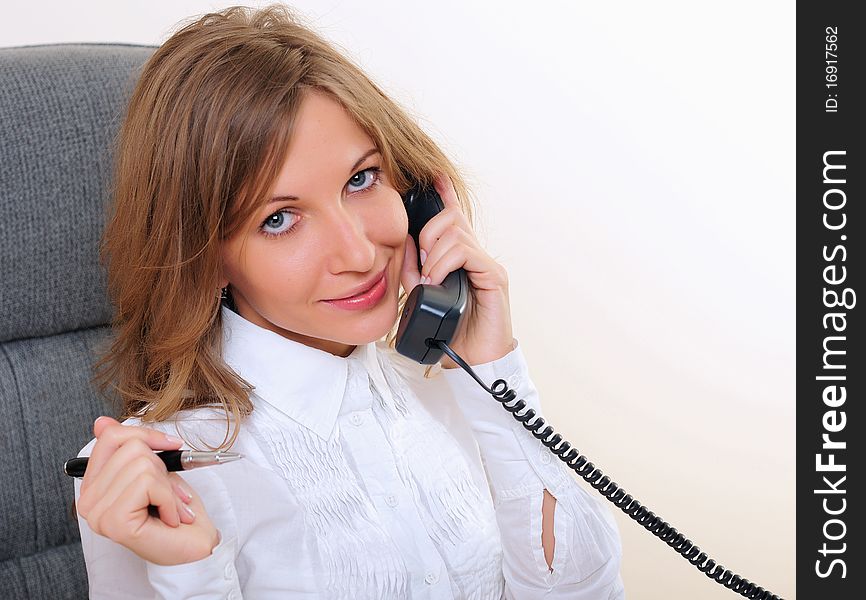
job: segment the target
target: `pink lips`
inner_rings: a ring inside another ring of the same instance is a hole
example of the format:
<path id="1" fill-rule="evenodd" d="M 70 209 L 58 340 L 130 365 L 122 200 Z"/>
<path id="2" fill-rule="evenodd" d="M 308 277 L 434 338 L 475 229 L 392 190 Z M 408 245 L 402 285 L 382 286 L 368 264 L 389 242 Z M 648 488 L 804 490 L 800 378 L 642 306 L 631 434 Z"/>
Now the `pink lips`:
<path id="1" fill-rule="evenodd" d="M 373 307 L 384 297 L 387 290 L 387 266 L 380 278 L 368 291 L 346 298 L 323 301 L 327 304 L 340 308 L 352 310 L 361 310 Z"/>

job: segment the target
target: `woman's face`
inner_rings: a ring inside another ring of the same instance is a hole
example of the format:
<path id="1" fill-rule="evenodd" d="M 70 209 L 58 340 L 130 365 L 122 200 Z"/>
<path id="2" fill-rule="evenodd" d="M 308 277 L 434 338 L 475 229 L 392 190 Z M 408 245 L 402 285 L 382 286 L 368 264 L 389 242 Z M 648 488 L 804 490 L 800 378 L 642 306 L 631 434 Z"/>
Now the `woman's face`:
<path id="1" fill-rule="evenodd" d="M 278 199 L 260 208 L 249 222 L 222 246 L 223 286 L 230 283 L 233 299 L 241 317 L 292 340 L 344 357 L 357 346 L 383 337 L 395 322 L 408 223 L 400 195 L 391 186 L 384 173 L 373 170 L 383 164 L 372 140 L 357 126 L 339 104 L 315 90 L 306 94 L 298 113 L 287 155 L 270 196 L 275 197 L 295 196 L 298 200 Z M 372 307 L 351 310 L 330 304 L 324 300 L 347 297 L 360 285 L 375 278 L 384 268 L 387 288 L 381 300 Z"/>

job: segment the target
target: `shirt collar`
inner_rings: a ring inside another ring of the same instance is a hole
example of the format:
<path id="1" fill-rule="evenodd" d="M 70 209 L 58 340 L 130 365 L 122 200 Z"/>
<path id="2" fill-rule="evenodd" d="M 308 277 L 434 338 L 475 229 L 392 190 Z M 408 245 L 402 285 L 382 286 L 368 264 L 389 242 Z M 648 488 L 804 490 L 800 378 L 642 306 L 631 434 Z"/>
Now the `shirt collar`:
<path id="1" fill-rule="evenodd" d="M 227 307 L 222 305 L 223 359 L 237 374 L 253 385 L 258 396 L 295 421 L 311 430 L 325 440 L 329 439 L 338 416 L 346 388 L 349 370 L 348 359 L 358 360 L 372 375 L 377 384 L 381 373 L 376 358 L 376 341 L 358 345 L 348 357 L 344 358 L 284 337 L 249 321 Z M 383 394 L 391 395 L 387 390 Z"/>

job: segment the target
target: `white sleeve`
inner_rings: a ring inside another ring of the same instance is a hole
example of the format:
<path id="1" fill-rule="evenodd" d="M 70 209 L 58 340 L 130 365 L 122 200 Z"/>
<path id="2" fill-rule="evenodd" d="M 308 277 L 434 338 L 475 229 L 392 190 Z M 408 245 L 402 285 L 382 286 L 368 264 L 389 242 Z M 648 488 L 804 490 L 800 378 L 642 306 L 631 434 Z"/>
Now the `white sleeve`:
<path id="1" fill-rule="evenodd" d="M 466 372 L 460 367 L 440 370 L 476 439 L 490 486 L 503 547 L 503 568 L 507 597 L 516 599 L 623 600 L 625 596 L 620 574 L 621 546 L 618 529 L 605 499 L 594 490 L 584 490 L 568 467 L 527 430 Z M 471 367 L 488 388 L 500 377 L 527 405 L 521 413 L 532 407 L 541 415 L 540 401 L 521 350 L 515 338 L 515 349 L 499 359 Z M 553 573 L 549 571 L 541 542 L 542 501 L 545 488 L 555 497 Z"/>
<path id="2" fill-rule="evenodd" d="M 138 600 L 151 599 L 181 600 L 242 599 L 242 592 L 234 562 L 238 551 L 237 537 L 233 514 L 228 498 L 218 477 L 204 468 L 179 473 L 198 493 L 211 519 L 220 531 L 221 539 L 210 556 L 195 562 L 168 566 L 158 565 L 143 559 L 126 547 L 92 531 L 84 518 L 77 514 L 82 547 L 89 583 L 89 599 L 94 600 Z M 78 456 L 89 456 L 95 442 L 95 438 L 79 452 Z M 75 478 L 74 483 L 75 502 L 80 498 L 81 479 Z"/>

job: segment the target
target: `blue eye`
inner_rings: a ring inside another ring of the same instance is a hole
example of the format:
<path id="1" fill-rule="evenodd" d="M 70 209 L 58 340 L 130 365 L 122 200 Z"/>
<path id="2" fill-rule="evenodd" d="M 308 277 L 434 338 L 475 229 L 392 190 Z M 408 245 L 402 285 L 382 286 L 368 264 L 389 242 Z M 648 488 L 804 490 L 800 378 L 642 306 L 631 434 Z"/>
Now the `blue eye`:
<path id="1" fill-rule="evenodd" d="M 285 222 L 285 215 L 294 215 L 294 213 L 288 209 L 281 209 L 281 210 L 267 217 L 260 227 L 261 231 L 268 237 L 278 237 L 292 232 L 300 221 L 296 221 L 291 227 L 274 232 L 266 230 L 266 227 L 272 226 L 279 227 Z"/>
<path id="2" fill-rule="evenodd" d="M 363 191 L 372 187 L 380 182 L 380 167 L 372 167 L 367 169 L 360 171 L 351 177 L 349 181 L 349 185 L 361 185 L 365 182 L 369 182 L 369 184 L 357 191 Z M 361 176 L 359 181 L 359 176 Z"/>
<path id="3" fill-rule="evenodd" d="M 275 238 L 292 233 L 301 221 L 298 218 L 290 227 L 276 230 L 267 228 L 272 227 L 279 228 L 283 226 L 285 221 L 285 215 L 299 215 L 286 207 L 266 217 L 259 228 L 263 235 L 270 238 Z M 381 168 L 377 166 L 365 169 L 354 174 L 349 180 L 347 185 L 364 186 L 356 190 L 349 190 L 350 194 L 363 193 L 372 189 L 381 183 L 380 173 Z"/>

